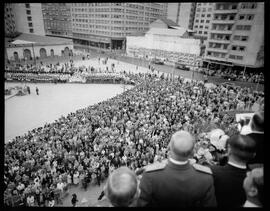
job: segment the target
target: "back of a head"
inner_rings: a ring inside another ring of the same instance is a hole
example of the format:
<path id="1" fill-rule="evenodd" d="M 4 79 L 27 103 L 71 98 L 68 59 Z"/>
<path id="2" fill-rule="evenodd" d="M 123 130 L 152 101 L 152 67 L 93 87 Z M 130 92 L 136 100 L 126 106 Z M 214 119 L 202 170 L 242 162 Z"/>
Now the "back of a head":
<path id="1" fill-rule="evenodd" d="M 257 112 L 259 113 L 255 113 L 252 118 L 251 121 L 251 127 L 252 131 L 255 131 L 264 132 L 264 112 Z"/>
<path id="2" fill-rule="evenodd" d="M 254 157 L 256 150 L 256 144 L 254 140 L 248 136 L 242 135 L 233 135 L 233 136 L 229 138 L 228 143 L 230 148 L 231 154 L 232 155 L 240 161 L 245 163 L 252 159 Z"/>
<path id="3" fill-rule="evenodd" d="M 107 197 L 110 201 L 113 206 L 118 207 L 126 207 L 130 205 L 135 199 L 136 194 L 137 192 L 138 184 L 135 172 L 126 167 L 121 167 L 112 172 L 112 173 L 109 177 L 106 185 L 105 192 L 105 193 Z"/>
<path id="4" fill-rule="evenodd" d="M 253 172 L 253 185 L 257 188 L 258 194 L 257 196 L 260 202 L 260 203 L 264 204 L 264 197 L 263 199 L 264 193 L 264 172 L 262 166 L 261 168 L 257 168 L 252 170 Z"/>
<path id="5" fill-rule="evenodd" d="M 169 144 L 170 152 L 170 156 L 174 159 L 181 161 L 185 161 L 186 160 L 192 155 L 194 146 L 194 139 L 190 133 L 182 130 L 177 132 L 172 135 L 171 140 Z"/>

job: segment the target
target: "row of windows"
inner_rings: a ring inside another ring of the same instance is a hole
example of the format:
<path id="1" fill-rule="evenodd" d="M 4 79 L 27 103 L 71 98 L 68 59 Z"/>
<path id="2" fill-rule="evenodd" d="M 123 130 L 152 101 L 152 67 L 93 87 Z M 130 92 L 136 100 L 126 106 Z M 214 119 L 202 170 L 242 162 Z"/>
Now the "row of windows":
<path id="1" fill-rule="evenodd" d="M 208 33 L 207 31 L 203 31 L 205 32 L 201 31 L 198 31 L 198 33 L 195 29 L 195 33 L 207 35 Z"/>
<path id="2" fill-rule="evenodd" d="M 238 51 L 245 51 L 246 47 L 244 46 L 239 46 L 233 45 L 231 48 L 231 50 Z"/>
<path id="3" fill-rule="evenodd" d="M 229 44 L 214 43 L 210 42 L 209 44 L 209 48 L 215 48 L 222 49 L 226 50 L 228 48 Z"/>
<path id="4" fill-rule="evenodd" d="M 248 36 L 244 36 L 236 35 L 233 37 L 233 40 L 243 41 L 247 41 L 248 40 Z"/>
<path id="5" fill-rule="evenodd" d="M 245 20 L 250 21 L 254 19 L 254 15 L 250 14 L 240 14 L 239 16 L 239 20 Z"/>
<path id="6" fill-rule="evenodd" d="M 244 30 L 248 31 L 251 30 L 251 25 L 236 25 L 236 30 Z"/>
<path id="7" fill-rule="evenodd" d="M 222 24 L 213 24 L 212 26 L 212 30 L 220 30 L 224 31 L 222 30 L 227 31 L 225 30 L 229 31 L 232 30 L 232 26 L 234 25 L 230 24 L 232 25 Z"/>
<path id="8" fill-rule="evenodd" d="M 225 3 L 227 4 L 217 3 L 216 8 L 216 10 L 233 10 L 237 9 L 238 4 L 237 6 L 237 4 L 233 4 Z"/>
<path id="9" fill-rule="evenodd" d="M 202 20 L 204 19 L 200 20 L 200 23 L 204 23 L 204 22 L 205 21 L 205 23 L 211 23 L 210 22 L 210 20 L 205 20 L 207 21 L 204 20 Z M 195 23 L 199 23 L 199 21 L 197 18 L 195 21 Z"/>
<path id="10" fill-rule="evenodd" d="M 257 3 L 242 3 L 241 5 L 241 9 L 256 9 L 257 7 Z"/>
<path id="11" fill-rule="evenodd" d="M 211 14 L 201 14 L 201 15 L 202 18 L 205 17 L 211 17 Z M 196 17 L 199 17 L 200 15 L 200 14 L 197 14 Z M 205 15 L 206 15 L 207 16 L 205 16 Z"/>
<path id="12" fill-rule="evenodd" d="M 243 60 L 243 56 L 233 55 L 229 55 L 229 58 L 232 59 L 239 60 Z"/>
<path id="13" fill-rule="evenodd" d="M 219 15 L 216 15 L 214 16 L 214 20 L 234 20 L 235 19 L 235 15 L 232 15 L 223 14 Z"/>
<path id="14" fill-rule="evenodd" d="M 230 35 L 217 34 L 213 34 L 212 32 L 211 37 L 211 39 L 218 40 L 230 40 Z"/>
<path id="15" fill-rule="evenodd" d="M 205 11 L 211 12 L 212 10 L 212 8 L 210 6 L 209 8 L 205 9 L 207 8 L 202 8 L 202 11 L 201 8 L 197 8 L 197 10 L 195 11 L 200 12 L 207 12 Z"/>
<path id="16" fill-rule="evenodd" d="M 225 58 L 226 54 L 226 53 L 213 52 L 209 51 L 208 50 L 207 55 L 210 56 L 221 58 Z"/>
<path id="17" fill-rule="evenodd" d="M 209 26 L 205 25 L 206 26 L 200 25 L 195 25 L 194 28 L 197 28 L 204 29 L 202 28 L 209 29 Z"/>

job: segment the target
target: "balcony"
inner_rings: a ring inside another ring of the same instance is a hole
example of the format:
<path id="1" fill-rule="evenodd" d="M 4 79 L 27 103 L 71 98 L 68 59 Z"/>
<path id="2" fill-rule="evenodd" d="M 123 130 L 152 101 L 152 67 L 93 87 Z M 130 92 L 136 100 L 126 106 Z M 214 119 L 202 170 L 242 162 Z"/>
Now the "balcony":
<path id="1" fill-rule="evenodd" d="M 231 43 L 230 38 L 229 40 L 223 39 L 212 38 L 208 38 L 208 42 L 211 42 L 209 41 L 216 43 L 222 43 L 227 44 Z"/>
<path id="2" fill-rule="evenodd" d="M 204 59 L 207 59 L 219 61 L 225 61 L 226 63 L 227 59 L 226 57 L 224 58 L 218 57 L 207 55 L 205 55 Z"/>
<path id="3" fill-rule="evenodd" d="M 210 33 L 221 34 L 231 34 L 234 32 L 231 30 L 224 30 L 226 29 L 222 30 L 220 29 L 216 29 L 214 30 L 210 30 Z"/>
<path id="4" fill-rule="evenodd" d="M 235 22 L 234 18 L 233 20 L 225 19 L 212 19 L 212 24 L 234 24 Z"/>
<path id="5" fill-rule="evenodd" d="M 207 49 L 205 50 L 213 52 L 211 51 L 213 51 L 221 53 L 228 53 L 228 49 L 219 48 L 207 47 Z"/>
<path id="6" fill-rule="evenodd" d="M 238 10 L 236 9 L 223 9 L 225 10 L 221 9 L 217 10 L 217 9 L 212 12 L 215 14 L 233 14 L 238 13 Z"/>

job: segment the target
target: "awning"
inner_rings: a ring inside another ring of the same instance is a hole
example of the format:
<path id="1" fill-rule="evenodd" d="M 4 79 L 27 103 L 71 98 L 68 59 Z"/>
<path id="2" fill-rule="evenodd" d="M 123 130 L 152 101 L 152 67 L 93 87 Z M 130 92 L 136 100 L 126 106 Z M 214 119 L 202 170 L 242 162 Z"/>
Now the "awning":
<path id="1" fill-rule="evenodd" d="M 34 44 L 36 42 L 32 42 L 23 40 L 16 40 L 12 42 L 12 44 L 17 45 L 31 44 Z"/>

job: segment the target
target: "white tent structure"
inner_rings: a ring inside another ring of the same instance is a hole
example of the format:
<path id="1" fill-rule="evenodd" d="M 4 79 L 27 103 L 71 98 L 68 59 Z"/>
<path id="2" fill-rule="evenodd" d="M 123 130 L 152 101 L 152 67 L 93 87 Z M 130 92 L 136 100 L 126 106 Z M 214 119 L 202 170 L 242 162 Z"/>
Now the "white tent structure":
<path id="1" fill-rule="evenodd" d="M 21 45 L 34 44 L 35 42 L 28 41 L 22 40 L 16 40 L 12 42 L 12 44 L 17 45 Z"/>

